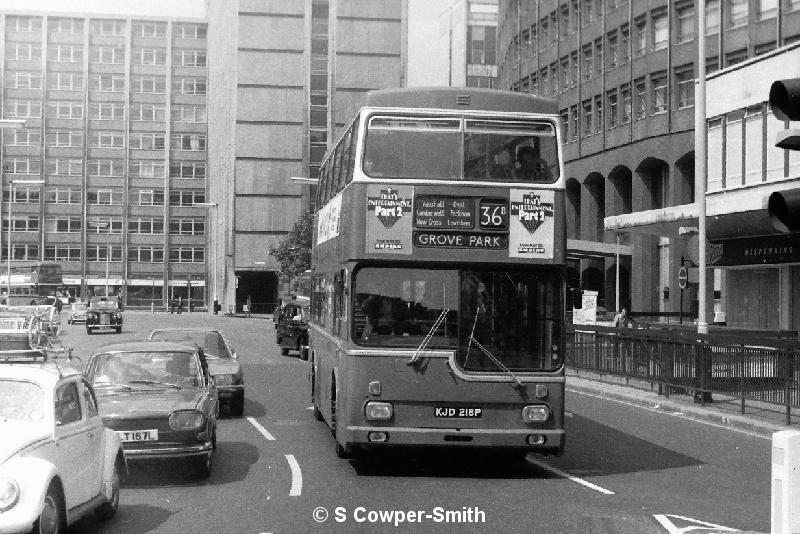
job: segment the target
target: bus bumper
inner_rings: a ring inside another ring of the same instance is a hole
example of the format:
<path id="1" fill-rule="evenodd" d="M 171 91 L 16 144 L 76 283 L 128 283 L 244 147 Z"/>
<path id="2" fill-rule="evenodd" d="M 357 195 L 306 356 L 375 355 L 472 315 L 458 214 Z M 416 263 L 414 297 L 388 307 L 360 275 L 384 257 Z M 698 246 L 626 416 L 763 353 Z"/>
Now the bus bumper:
<path id="1" fill-rule="evenodd" d="M 444 446 L 468 448 L 495 448 L 525 450 L 544 454 L 563 455 L 565 440 L 565 431 L 561 429 L 458 429 L 395 427 L 383 427 L 348 426 L 345 433 L 348 445 L 364 448 L 399 447 Z M 533 436 L 544 436 L 544 442 L 540 444 L 532 444 L 528 441 Z"/>

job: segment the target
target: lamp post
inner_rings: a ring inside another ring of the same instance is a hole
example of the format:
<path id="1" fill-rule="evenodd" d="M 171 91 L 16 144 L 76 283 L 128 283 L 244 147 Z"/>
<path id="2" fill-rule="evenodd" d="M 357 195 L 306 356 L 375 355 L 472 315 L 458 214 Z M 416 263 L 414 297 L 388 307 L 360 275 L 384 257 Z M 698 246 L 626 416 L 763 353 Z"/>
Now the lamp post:
<path id="1" fill-rule="evenodd" d="M 2 131 L 6 129 L 18 129 L 25 126 L 25 120 L 9 119 L 0 119 L 0 186 L 2 183 L 2 177 L 4 173 L 3 168 L 3 156 L 4 148 Z M 8 289 L 10 289 L 10 279 L 6 281 Z M 11 222 L 9 217 L 9 227 Z M 0 201 L 0 206 L 3 204 Z"/>
<path id="2" fill-rule="evenodd" d="M 216 219 L 212 222 L 214 223 L 207 226 L 210 231 L 208 232 L 209 238 L 208 250 L 210 254 L 213 254 L 213 261 L 209 262 L 213 278 L 213 300 L 209 298 L 209 295 L 206 295 L 206 302 L 212 305 L 208 307 L 211 314 L 217 314 L 218 295 L 217 294 L 217 283 L 218 275 L 217 264 L 218 254 L 214 245 L 215 241 L 214 237 L 216 229 Z M 209 211 L 214 210 L 218 207 L 218 203 L 208 202 L 197 202 L 193 204 L 196 207 L 209 208 Z M 216 211 L 214 211 L 214 215 L 216 215 Z M 206 286 L 206 293 L 208 288 Z"/>
<path id="3" fill-rule="evenodd" d="M 107 247 L 105 265 L 105 296 L 107 300 L 109 297 L 109 265 L 111 253 L 111 244 L 110 239 L 111 229 L 111 225 L 110 221 L 102 221 L 97 217 L 90 218 L 90 223 L 93 227 L 98 229 L 98 234 L 100 228 L 108 228 L 106 243 Z"/>
<path id="4" fill-rule="evenodd" d="M 12 248 L 12 228 L 13 224 L 12 213 L 12 208 L 15 196 L 15 185 L 42 185 L 46 182 L 42 180 L 10 180 L 9 183 L 10 187 L 9 196 L 8 223 L 7 252 L 7 293 L 10 303 L 11 289 L 11 270 Z"/>

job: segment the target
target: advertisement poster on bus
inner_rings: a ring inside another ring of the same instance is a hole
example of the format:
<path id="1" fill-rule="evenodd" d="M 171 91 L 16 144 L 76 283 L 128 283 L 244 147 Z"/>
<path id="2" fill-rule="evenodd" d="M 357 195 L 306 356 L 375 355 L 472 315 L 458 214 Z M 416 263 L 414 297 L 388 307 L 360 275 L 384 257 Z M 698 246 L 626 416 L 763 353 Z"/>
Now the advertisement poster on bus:
<path id="1" fill-rule="evenodd" d="M 511 189 L 510 194 L 509 257 L 519 258 L 552 259 L 554 255 L 554 242 L 555 228 L 553 207 L 554 203 L 554 190 Z"/>
<path id="2" fill-rule="evenodd" d="M 412 215 L 414 191 L 412 186 L 370 185 L 367 190 L 366 253 L 412 254 Z"/>
<path id="3" fill-rule="evenodd" d="M 339 230 L 341 214 L 342 198 L 341 193 L 331 199 L 331 201 L 319 210 L 317 222 L 317 245 L 321 244 L 339 235 Z"/>

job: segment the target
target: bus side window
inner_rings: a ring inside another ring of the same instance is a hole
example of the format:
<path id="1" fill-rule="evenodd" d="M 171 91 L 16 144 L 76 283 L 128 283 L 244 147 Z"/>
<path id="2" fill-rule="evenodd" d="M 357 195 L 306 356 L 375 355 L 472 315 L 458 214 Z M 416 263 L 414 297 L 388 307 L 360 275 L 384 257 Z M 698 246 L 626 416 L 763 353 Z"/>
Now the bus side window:
<path id="1" fill-rule="evenodd" d="M 356 155 L 356 145 L 358 136 L 359 122 L 359 118 L 357 117 L 351 128 L 350 142 L 348 150 L 347 168 L 345 185 L 351 182 L 353 178 Z"/>
<path id="2" fill-rule="evenodd" d="M 334 279 L 333 312 L 333 334 L 340 337 L 342 334 L 341 330 L 344 319 L 344 284 L 343 282 L 344 276 L 342 272 L 336 274 Z"/>

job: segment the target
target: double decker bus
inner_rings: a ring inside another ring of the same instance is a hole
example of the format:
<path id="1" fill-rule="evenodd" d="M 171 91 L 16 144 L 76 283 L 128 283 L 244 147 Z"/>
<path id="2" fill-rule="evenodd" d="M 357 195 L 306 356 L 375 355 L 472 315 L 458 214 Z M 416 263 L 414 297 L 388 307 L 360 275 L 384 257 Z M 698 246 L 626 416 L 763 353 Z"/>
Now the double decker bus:
<path id="1" fill-rule="evenodd" d="M 10 266 L 10 287 L 12 295 L 51 296 L 63 286 L 63 279 L 62 264 L 52 261 L 13 261 Z M 7 270 L 4 265 L 0 270 L 0 289 L 5 291 L 9 284 Z"/>
<path id="2" fill-rule="evenodd" d="M 310 375 L 314 416 L 331 427 L 339 457 L 349 457 L 365 449 L 411 446 L 447 446 L 467 448 L 502 448 L 504 452 L 562 454 L 564 446 L 565 261 L 566 257 L 565 196 L 556 101 L 517 93 L 463 88 L 416 88 L 373 91 L 323 161 L 318 182 L 311 272 Z"/>

